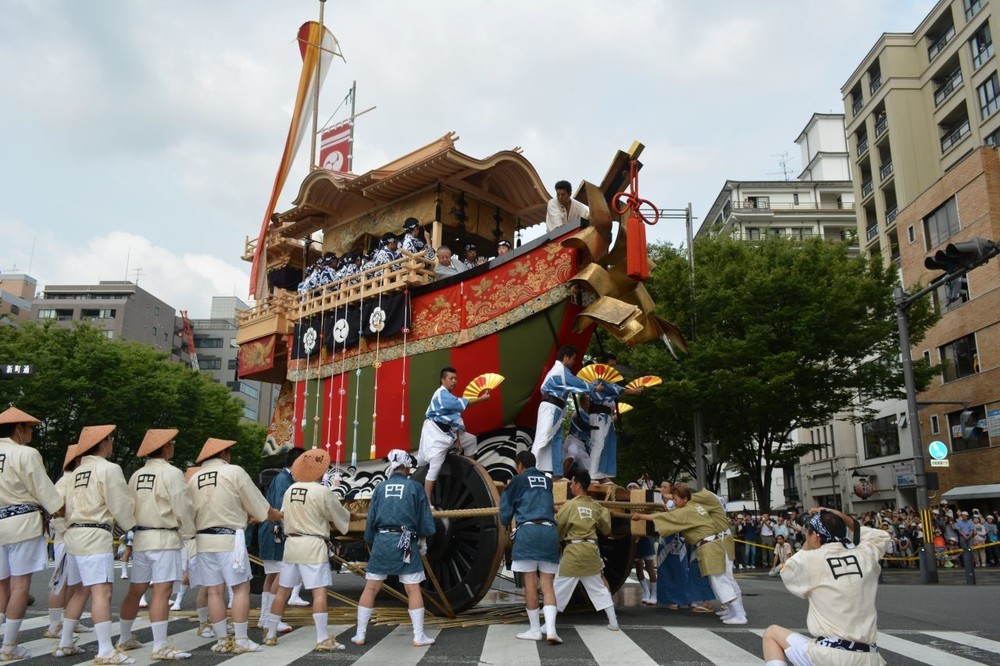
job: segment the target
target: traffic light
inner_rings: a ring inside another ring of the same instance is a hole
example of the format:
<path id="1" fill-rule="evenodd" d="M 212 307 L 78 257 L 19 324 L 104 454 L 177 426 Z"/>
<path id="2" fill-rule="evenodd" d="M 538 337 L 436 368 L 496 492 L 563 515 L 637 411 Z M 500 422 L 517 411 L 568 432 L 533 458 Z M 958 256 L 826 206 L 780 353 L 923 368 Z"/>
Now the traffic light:
<path id="1" fill-rule="evenodd" d="M 959 419 L 962 431 L 962 438 L 968 440 L 977 440 L 983 429 L 978 426 L 979 421 L 978 417 L 974 411 L 970 409 L 965 409 L 960 415 Z"/>
<path id="2" fill-rule="evenodd" d="M 999 248 L 995 242 L 980 237 L 976 237 L 965 241 L 948 244 L 944 250 L 939 250 L 932 256 L 925 257 L 925 268 L 933 270 L 940 270 L 950 274 L 963 270 L 967 270 L 984 263 L 997 254 Z"/>

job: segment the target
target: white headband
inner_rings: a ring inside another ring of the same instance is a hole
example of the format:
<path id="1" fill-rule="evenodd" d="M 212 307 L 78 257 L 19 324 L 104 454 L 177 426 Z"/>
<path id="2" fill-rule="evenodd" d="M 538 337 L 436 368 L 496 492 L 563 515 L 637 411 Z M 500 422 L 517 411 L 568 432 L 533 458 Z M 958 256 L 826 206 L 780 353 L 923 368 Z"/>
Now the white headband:
<path id="1" fill-rule="evenodd" d="M 389 469 L 390 473 L 396 469 L 402 467 L 409 467 L 410 463 L 410 454 L 407 452 L 400 449 L 394 449 L 389 452 L 387 457 L 389 464 Z"/>

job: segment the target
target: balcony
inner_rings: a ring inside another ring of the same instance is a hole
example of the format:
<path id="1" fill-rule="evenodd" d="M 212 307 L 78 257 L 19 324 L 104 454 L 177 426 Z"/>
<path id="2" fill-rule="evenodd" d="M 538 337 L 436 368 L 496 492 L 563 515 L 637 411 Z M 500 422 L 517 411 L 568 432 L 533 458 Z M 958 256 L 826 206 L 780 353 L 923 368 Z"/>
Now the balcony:
<path id="1" fill-rule="evenodd" d="M 946 153 L 956 144 L 969 135 L 971 130 L 969 120 L 967 119 L 946 134 L 941 139 L 941 146 L 942 154 Z"/>
<path id="2" fill-rule="evenodd" d="M 882 81 L 880 72 L 877 72 L 870 75 L 871 79 L 870 84 L 870 92 L 873 97 L 882 85 Z"/>
<path id="3" fill-rule="evenodd" d="M 872 241 L 874 239 L 878 237 L 878 225 L 873 225 L 866 228 L 866 237 L 868 241 Z"/>
<path id="4" fill-rule="evenodd" d="M 956 69 L 940 87 L 935 90 L 934 95 L 935 107 L 940 106 L 957 88 L 963 82 L 961 69 Z"/>
<path id="5" fill-rule="evenodd" d="M 886 224 L 888 228 L 894 225 L 898 214 L 898 207 L 895 206 L 886 212 Z"/>
<path id="6" fill-rule="evenodd" d="M 887 121 L 887 116 L 883 113 L 876 122 L 875 129 L 876 137 L 880 136 L 887 131 L 888 126 Z"/>
<path id="7" fill-rule="evenodd" d="M 869 144 L 868 139 L 866 134 L 858 140 L 857 152 L 859 157 L 866 153 L 869 148 Z"/>
<path id="8" fill-rule="evenodd" d="M 881 181 L 884 181 L 890 177 L 893 173 L 893 164 L 891 160 L 890 160 L 882 164 L 879 171 Z"/>
<path id="9" fill-rule="evenodd" d="M 872 194 L 873 190 L 873 182 L 870 178 L 862 183 L 861 193 L 862 199 L 866 198 Z"/>
<path id="10" fill-rule="evenodd" d="M 928 56 L 929 60 L 933 60 L 951 41 L 954 37 L 956 33 L 954 25 L 950 25 L 947 30 L 928 46 Z"/>
<path id="11" fill-rule="evenodd" d="M 275 334 L 286 335 L 291 333 L 293 329 L 289 316 L 296 306 L 295 299 L 292 295 L 286 294 L 268 298 L 258 303 L 252 308 L 239 312 L 237 318 L 239 329 L 236 340 L 238 345 Z"/>
<path id="12" fill-rule="evenodd" d="M 856 116 L 860 111 L 863 105 L 863 100 L 860 95 L 853 99 L 852 106 L 852 114 Z"/>

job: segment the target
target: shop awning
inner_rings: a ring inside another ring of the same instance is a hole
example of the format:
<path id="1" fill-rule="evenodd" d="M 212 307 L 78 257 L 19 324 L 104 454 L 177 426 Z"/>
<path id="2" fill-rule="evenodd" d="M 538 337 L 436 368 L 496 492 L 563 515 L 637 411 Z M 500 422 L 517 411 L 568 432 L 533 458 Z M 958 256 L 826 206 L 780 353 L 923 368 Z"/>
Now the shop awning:
<path id="1" fill-rule="evenodd" d="M 951 501 L 992 498 L 1000 498 L 1000 484 L 984 484 L 986 485 L 962 486 L 953 488 L 942 495 L 942 499 Z"/>

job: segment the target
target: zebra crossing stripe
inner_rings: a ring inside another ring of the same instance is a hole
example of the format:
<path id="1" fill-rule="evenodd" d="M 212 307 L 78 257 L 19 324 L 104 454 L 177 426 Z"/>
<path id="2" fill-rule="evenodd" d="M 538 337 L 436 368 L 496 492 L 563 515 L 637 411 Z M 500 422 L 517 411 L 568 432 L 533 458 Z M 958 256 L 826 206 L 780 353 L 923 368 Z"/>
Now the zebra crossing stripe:
<path id="1" fill-rule="evenodd" d="M 33 657 L 47 655 L 51 655 L 58 647 L 60 643 L 59 639 L 41 638 L 21 645 L 30 650 Z M 76 634 L 76 645 L 82 646 L 97 642 L 96 632 L 86 634 Z M 137 617 L 133 626 L 133 633 L 149 627 L 149 623 L 147 617 Z M 113 641 L 117 643 L 117 634 L 121 632 L 119 623 L 113 623 L 112 628 Z M 46 625 L 49 623 L 46 617 Z"/>
<path id="2" fill-rule="evenodd" d="M 312 652 L 316 645 L 316 636 L 314 626 L 310 624 L 296 629 L 289 633 L 279 636 L 277 647 L 264 647 L 264 651 L 237 655 L 226 660 L 225 664 L 235 666 L 245 666 L 274 663 L 277 658 L 282 663 L 290 663 Z M 329 627 L 330 636 L 336 636 L 354 625 L 333 625 Z"/>
<path id="3" fill-rule="evenodd" d="M 1000 642 L 987 639 L 967 633 L 950 631 L 923 631 L 922 633 L 929 636 L 976 648 L 985 651 L 1000 654 Z"/>
<path id="4" fill-rule="evenodd" d="M 576 626 L 575 629 L 596 662 L 600 663 L 626 663 L 632 666 L 657 666 L 657 662 L 651 658 L 647 653 L 622 631 L 611 631 L 605 626 L 588 626 Z"/>
<path id="5" fill-rule="evenodd" d="M 371 647 L 368 651 L 353 663 L 357 666 L 365 666 L 369 664 L 380 666 L 387 664 L 393 664 L 393 666 L 416 666 L 427 653 L 427 648 L 414 648 L 412 629 L 411 625 L 400 625 L 379 642 Z M 428 637 L 436 638 L 440 630 L 425 630 Z"/>
<path id="6" fill-rule="evenodd" d="M 980 664 L 980 662 L 972 660 L 939 650 L 927 645 L 920 644 L 905 640 L 879 631 L 877 639 L 877 645 L 880 650 L 884 649 L 889 651 L 932 666 L 971 666 Z M 964 642 L 965 634 L 959 642 Z"/>
<path id="7" fill-rule="evenodd" d="M 718 666 L 737 666 L 762 664 L 763 660 L 722 638 L 710 630 L 674 627 L 664 627 L 665 630 L 710 661 Z"/>
<path id="8" fill-rule="evenodd" d="M 503 625 L 490 625 L 487 630 L 486 636 L 482 650 L 481 662 L 488 664 L 516 664 L 524 666 L 537 666 L 541 663 L 535 641 L 519 640 L 513 636 L 517 633 L 528 630 L 529 626 Z"/>

